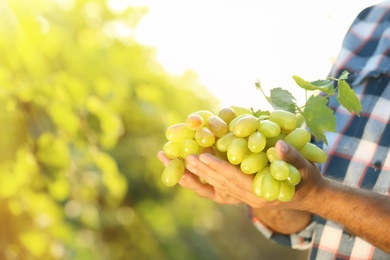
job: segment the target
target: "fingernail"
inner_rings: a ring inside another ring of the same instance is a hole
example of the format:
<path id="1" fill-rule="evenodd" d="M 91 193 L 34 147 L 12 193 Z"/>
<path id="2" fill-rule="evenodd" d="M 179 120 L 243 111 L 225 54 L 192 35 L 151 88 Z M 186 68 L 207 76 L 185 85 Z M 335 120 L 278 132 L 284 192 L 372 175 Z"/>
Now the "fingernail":
<path id="1" fill-rule="evenodd" d="M 195 174 L 196 174 L 196 164 L 193 158 L 189 156 L 189 157 L 186 158 L 185 163 L 186 169 L 191 172 Z"/>
<path id="2" fill-rule="evenodd" d="M 195 160 L 193 156 L 189 155 L 185 160 L 186 164 L 190 164 L 195 166 L 196 165 Z"/>
<path id="3" fill-rule="evenodd" d="M 205 164 L 208 165 L 208 162 L 205 157 L 207 157 L 207 154 L 202 154 L 199 156 L 199 160 Z"/>
<path id="4" fill-rule="evenodd" d="M 289 149 L 289 147 L 285 142 L 281 140 L 280 143 L 280 148 L 283 153 L 287 153 Z"/>
<path id="5" fill-rule="evenodd" d="M 186 169 L 194 174 L 196 174 L 196 169 L 195 165 L 189 164 L 187 164 L 186 167 Z"/>

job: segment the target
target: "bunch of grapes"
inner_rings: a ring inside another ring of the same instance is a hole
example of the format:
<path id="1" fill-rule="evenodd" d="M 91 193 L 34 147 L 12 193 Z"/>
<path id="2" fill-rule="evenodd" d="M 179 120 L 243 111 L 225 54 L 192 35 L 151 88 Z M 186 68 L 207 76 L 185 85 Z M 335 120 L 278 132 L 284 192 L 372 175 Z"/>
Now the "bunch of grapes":
<path id="1" fill-rule="evenodd" d="M 295 186 L 301 181 L 301 176 L 297 168 L 279 158 L 275 149 L 275 145 L 278 140 L 283 140 L 298 150 L 308 160 L 315 163 L 321 163 L 326 161 L 327 155 L 322 149 L 310 143 L 311 135 L 306 129 L 300 127 L 298 115 L 284 110 L 274 110 L 257 116 L 252 110 L 236 106 L 222 108 L 216 115 L 207 110 L 196 111 L 188 115 L 185 122 L 174 124 L 166 129 L 166 136 L 167 140 L 162 149 L 164 153 L 171 161 L 165 168 L 161 177 L 164 184 L 169 187 L 176 185 L 184 173 L 185 169 L 185 158 L 192 154 L 198 154 L 206 152 L 211 153 L 224 160 L 239 167 L 244 174 L 254 174 L 252 191 L 255 195 L 269 201 L 278 200 L 286 202 L 292 199 L 295 193 Z"/>

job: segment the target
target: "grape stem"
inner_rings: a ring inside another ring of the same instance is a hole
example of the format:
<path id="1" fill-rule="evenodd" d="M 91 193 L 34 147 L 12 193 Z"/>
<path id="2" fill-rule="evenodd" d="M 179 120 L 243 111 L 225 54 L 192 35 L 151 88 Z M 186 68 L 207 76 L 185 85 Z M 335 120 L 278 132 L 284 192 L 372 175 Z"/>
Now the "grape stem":
<path id="1" fill-rule="evenodd" d="M 268 103 L 272 103 L 271 102 L 270 98 L 266 95 L 262 88 L 259 79 L 255 84 L 258 89 L 260 90 L 267 101 Z"/>

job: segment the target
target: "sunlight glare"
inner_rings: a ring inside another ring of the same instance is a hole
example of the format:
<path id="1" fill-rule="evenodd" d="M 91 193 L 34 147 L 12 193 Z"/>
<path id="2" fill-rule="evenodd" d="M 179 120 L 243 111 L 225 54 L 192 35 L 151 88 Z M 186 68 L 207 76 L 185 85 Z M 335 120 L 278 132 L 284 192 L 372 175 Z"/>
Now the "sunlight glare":
<path id="1" fill-rule="evenodd" d="M 340 2 L 335 0 L 319 1 L 302 0 L 296 1 L 257 1 L 253 0 L 237 1 L 188 1 L 171 0 L 162 2 L 148 1 L 149 11 L 136 29 L 135 36 L 141 43 L 153 46 L 157 49 L 158 59 L 170 73 L 180 74 L 189 69 L 195 71 L 199 76 L 202 83 L 220 100 L 222 106 L 237 105 L 262 109 L 265 102 L 259 91 L 255 89 L 255 82 L 259 79 L 265 89 L 280 87 L 290 90 L 299 102 L 303 102 L 303 92 L 296 86 L 291 77 L 297 75 L 311 81 L 325 78 L 340 48 L 344 34 L 355 16 L 365 7 L 379 1 L 371 0 L 361 1 L 345 0 Z"/>

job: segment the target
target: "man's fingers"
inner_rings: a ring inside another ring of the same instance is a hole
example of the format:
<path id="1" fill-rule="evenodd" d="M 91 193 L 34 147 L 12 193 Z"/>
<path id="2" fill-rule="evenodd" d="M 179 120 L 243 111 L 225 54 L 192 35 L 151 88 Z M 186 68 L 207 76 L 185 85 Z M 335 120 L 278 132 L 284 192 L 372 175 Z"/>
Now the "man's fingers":
<path id="1" fill-rule="evenodd" d="M 214 195 L 214 189 L 211 185 L 204 183 L 201 182 L 198 176 L 194 175 L 194 174 L 187 171 L 179 181 L 179 185 L 187 189 L 193 190 L 195 192 L 201 197 L 209 199 L 213 199 Z"/>
<path id="2" fill-rule="evenodd" d="M 167 166 L 170 161 L 170 159 L 166 157 L 164 153 L 161 151 L 160 150 L 157 154 L 158 159 L 162 162 L 164 166 Z"/>
<path id="3" fill-rule="evenodd" d="M 280 159 L 281 159 L 295 166 L 296 168 L 301 169 L 308 166 L 308 161 L 300 154 L 298 150 L 297 150 L 293 147 L 285 142 L 281 140 L 280 140 L 276 143 L 275 148 Z"/>
<path id="4" fill-rule="evenodd" d="M 245 174 L 236 166 L 229 163 L 210 154 L 205 153 L 198 156 L 191 156 L 187 157 L 187 169 L 200 177 L 205 179 L 209 184 L 213 186 L 217 189 L 223 190 L 229 193 L 238 195 L 242 190 L 252 186 L 254 176 Z"/>
<path id="5" fill-rule="evenodd" d="M 188 170 L 201 177 L 206 179 L 212 186 L 215 182 L 219 183 L 226 179 L 230 179 L 232 174 L 237 170 L 234 166 L 225 161 L 222 160 L 210 154 L 205 153 L 198 156 L 189 155 L 186 159 L 186 165 Z"/>

